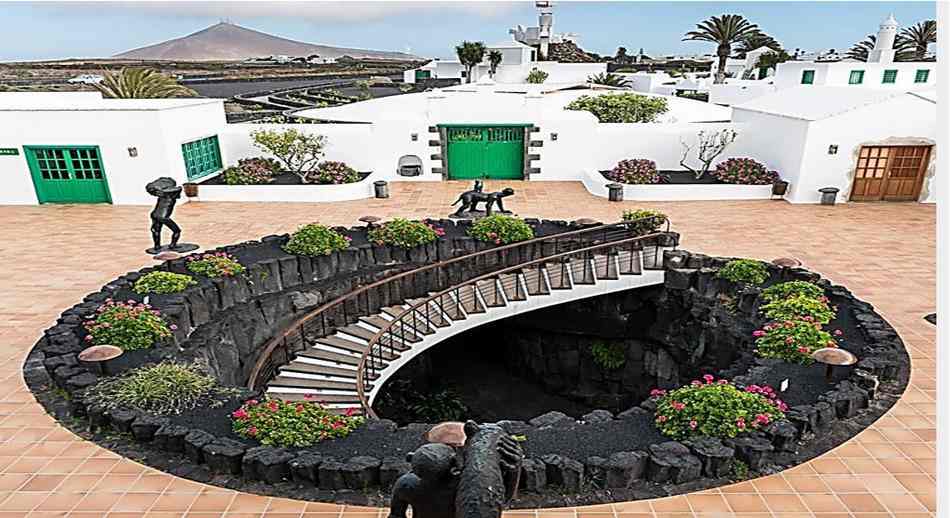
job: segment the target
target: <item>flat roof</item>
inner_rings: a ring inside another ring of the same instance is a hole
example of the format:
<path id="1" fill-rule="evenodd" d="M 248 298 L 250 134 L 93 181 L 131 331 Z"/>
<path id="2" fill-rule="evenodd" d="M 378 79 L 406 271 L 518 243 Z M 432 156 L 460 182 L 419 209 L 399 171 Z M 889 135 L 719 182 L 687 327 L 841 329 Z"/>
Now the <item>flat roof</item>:
<path id="1" fill-rule="evenodd" d="M 28 92 L 21 95 L 17 94 L 5 95 L 0 96 L 0 111 L 158 111 L 221 103 L 224 99 L 204 98 L 129 99 L 96 98 L 91 96 L 67 95 L 60 96 L 44 95 L 33 95 Z"/>
<path id="2" fill-rule="evenodd" d="M 811 86 L 805 85 L 779 90 L 774 93 L 767 94 L 733 106 L 733 110 L 741 110 L 776 115 L 808 121 L 822 120 L 861 108 L 878 104 L 909 94 L 923 98 L 924 92 L 911 92 L 901 89 L 881 89 L 847 86 Z"/>

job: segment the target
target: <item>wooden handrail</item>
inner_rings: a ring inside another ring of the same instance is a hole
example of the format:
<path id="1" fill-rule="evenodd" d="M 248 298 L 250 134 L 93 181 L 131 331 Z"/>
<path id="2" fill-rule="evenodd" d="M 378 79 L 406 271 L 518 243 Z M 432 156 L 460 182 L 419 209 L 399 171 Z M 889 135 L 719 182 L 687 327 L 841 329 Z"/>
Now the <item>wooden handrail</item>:
<path id="1" fill-rule="evenodd" d="M 475 277 L 457 285 L 445 289 L 411 305 L 392 319 L 385 328 L 380 329 L 369 341 L 367 347 L 362 356 L 357 368 L 357 392 L 360 404 L 367 416 L 374 418 L 377 416 L 369 404 L 365 394 L 365 375 L 367 367 L 367 362 L 372 360 L 374 349 L 379 345 L 379 340 L 393 328 L 397 323 L 402 326 L 404 334 L 406 323 L 403 319 L 408 315 L 413 314 L 413 323 L 408 325 L 412 331 L 418 331 L 415 325 L 415 313 L 422 307 L 427 306 L 434 301 L 468 286 L 474 286 L 477 291 L 477 282 L 497 278 L 505 273 L 517 272 L 536 264 L 542 264 L 566 258 L 580 254 L 590 254 L 596 250 L 638 243 L 662 236 L 669 235 L 669 222 L 667 222 L 667 229 L 663 231 L 614 241 L 600 243 L 592 246 L 535 259 Z M 462 301 L 459 297 L 455 302 L 458 306 L 462 306 Z M 426 317 L 425 326 L 432 325 Z"/>
<path id="2" fill-rule="evenodd" d="M 481 256 L 523 248 L 547 242 L 567 239 L 597 232 L 605 233 L 614 229 L 624 229 L 638 222 L 655 219 L 655 215 L 631 221 L 623 221 L 611 224 L 592 226 L 576 230 L 538 237 L 532 239 L 479 251 L 440 261 L 393 275 L 350 291 L 310 311 L 290 324 L 279 334 L 270 339 L 259 356 L 249 376 L 248 386 L 252 391 L 260 387 L 260 376 L 270 358 L 279 346 L 284 345 L 286 350 L 286 338 L 296 331 L 302 332 L 303 326 L 312 319 L 328 310 L 352 300 L 358 300 L 359 296 L 381 286 L 395 282 L 408 277 L 463 261 L 469 261 Z M 289 356 L 289 350 L 284 352 Z M 666 224 L 669 229 L 668 220 Z"/>

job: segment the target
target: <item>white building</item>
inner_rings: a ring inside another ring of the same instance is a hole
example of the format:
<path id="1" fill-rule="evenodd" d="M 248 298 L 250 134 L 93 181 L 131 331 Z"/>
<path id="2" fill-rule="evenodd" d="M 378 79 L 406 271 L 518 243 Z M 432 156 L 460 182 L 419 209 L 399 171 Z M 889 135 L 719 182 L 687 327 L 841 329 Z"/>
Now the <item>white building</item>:
<path id="1" fill-rule="evenodd" d="M 4 175 L 0 204 L 17 204 L 105 202 L 119 204 L 150 204 L 155 200 L 143 190 L 146 183 L 164 175 L 182 183 L 221 171 L 222 161 L 217 136 L 225 121 L 223 99 L 103 99 L 97 91 L 72 93 L 0 93 L 0 169 Z"/>
<path id="2" fill-rule="evenodd" d="M 935 201 L 936 94 L 934 90 L 908 92 L 896 89 L 887 90 L 841 86 L 798 86 L 760 97 L 733 107 L 732 121 L 756 129 L 745 134 L 742 146 L 753 156 L 781 174 L 783 179 L 790 182 L 787 200 L 812 204 L 820 199 L 819 188 L 832 187 L 839 189 L 838 201 Z"/>

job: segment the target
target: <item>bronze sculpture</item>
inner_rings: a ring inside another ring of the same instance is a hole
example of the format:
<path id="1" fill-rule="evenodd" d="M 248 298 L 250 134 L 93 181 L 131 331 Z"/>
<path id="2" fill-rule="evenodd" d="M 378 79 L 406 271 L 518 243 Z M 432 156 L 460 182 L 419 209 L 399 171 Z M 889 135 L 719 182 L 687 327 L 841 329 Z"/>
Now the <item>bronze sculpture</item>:
<path id="1" fill-rule="evenodd" d="M 514 496 L 519 483 L 521 467 L 524 455 L 520 446 L 503 428 L 494 424 L 477 425 L 473 420 L 465 423 L 466 442 L 462 448 L 455 448 L 446 444 L 436 443 L 425 444 L 407 456 L 412 468 L 410 472 L 403 475 L 394 483 L 389 518 L 406 518 L 406 512 L 411 506 L 414 518 L 500 518 L 503 508 Z"/>
<path id="2" fill-rule="evenodd" d="M 160 177 L 146 185 L 146 190 L 149 194 L 158 198 L 154 207 L 150 214 L 151 222 L 151 231 L 153 243 L 153 247 L 146 250 L 146 253 L 155 254 L 166 251 L 181 252 L 189 252 L 197 249 L 199 245 L 187 243 L 179 243 L 181 229 L 171 218 L 176 202 L 181 197 L 182 187 L 178 186 L 174 179 L 167 177 Z M 171 242 L 167 245 L 161 245 L 161 234 L 163 227 L 168 227 L 172 232 Z"/>
<path id="3" fill-rule="evenodd" d="M 476 180 L 473 189 L 462 193 L 452 205 L 454 206 L 461 202 L 461 206 L 450 216 L 459 218 L 470 217 L 476 217 L 482 215 L 488 216 L 492 215 L 492 208 L 497 205 L 499 214 L 511 214 L 511 212 L 504 209 L 503 202 L 503 198 L 513 195 L 515 191 L 509 187 L 505 188 L 501 191 L 489 193 L 483 193 L 483 182 Z M 478 210 L 478 203 L 485 202 L 485 207 L 484 212 Z"/>

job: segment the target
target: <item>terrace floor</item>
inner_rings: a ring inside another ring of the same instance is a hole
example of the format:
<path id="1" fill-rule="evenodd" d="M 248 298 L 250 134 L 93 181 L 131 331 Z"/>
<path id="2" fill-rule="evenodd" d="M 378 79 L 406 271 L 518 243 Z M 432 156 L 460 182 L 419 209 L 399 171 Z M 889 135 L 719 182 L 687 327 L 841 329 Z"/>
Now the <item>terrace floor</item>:
<path id="1" fill-rule="evenodd" d="M 624 208 L 649 207 L 665 211 L 683 237 L 680 247 L 702 253 L 761 258 L 794 257 L 872 304 L 900 333 L 914 362 L 911 381 L 905 394 L 889 413 L 847 443 L 810 462 L 772 476 L 683 496 L 582 508 L 508 513 L 514 518 L 684 518 L 708 518 L 926 518 L 936 510 L 936 328 L 923 320 L 936 306 L 935 206 L 911 203 L 798 206 L 779 201 L 718 202 L 614 203 L 590 196 L 578 182 L 504 182 L 517 190 L 505 203 L 520 216 L 565 219 L 592 217 L 615 222 Z M 58 425 L 35 400 L 22 379 L 22 363 L 33 344 L 62 311 L 119 274 L 149 265 L 148 207 L 101 206 L 1 206 L 0 211 L 0 447 L 0 518 L 24 517 L 123 518 L 127 517 L 254 518 L 385 518 L 386 511 L 258 496 L 188 481 L 145 467 L 79 438 Z M 353 226 L 361 216 L 445 217 L 458 193 L 468 188 L 468 182 L 394 183 L 391 199 L 319 204 L 198 203 L 181 205 L 174 217 L 184 229 L 184 240 L 211 247 L 290 231 L 310 221 Z M 488 182 L 487 190 L 497 190 L 502 183 Z"/>

